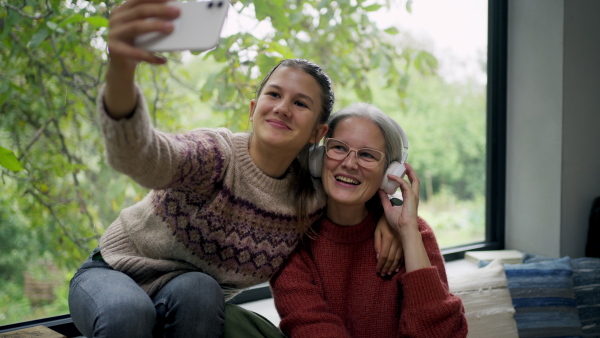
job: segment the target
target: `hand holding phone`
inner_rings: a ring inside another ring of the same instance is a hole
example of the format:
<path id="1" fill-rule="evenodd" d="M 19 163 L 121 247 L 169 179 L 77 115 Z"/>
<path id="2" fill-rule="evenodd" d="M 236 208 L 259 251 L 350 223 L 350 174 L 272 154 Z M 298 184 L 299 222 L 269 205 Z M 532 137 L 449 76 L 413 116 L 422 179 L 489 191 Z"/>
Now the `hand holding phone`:
<path id="1" fill-rule="evenodd" d="M 189 2 L 169 2 L 168 5 L 180 8 L 180 16 L 172 21 L 174 28 L 172 32 L 168 34 L 158 32 L 154 32 L 143 34 L 135 38 L 134 45 L 145 50 L 153 52 L 162 52 L 187 50 L 194 51 L 205 51 L 214 48 L 219 43 L 220 35 L 229 7 L 229 0 L 205 0 L 207 1 Z M 157 20 L 150 17 L 148 20 Z"/>

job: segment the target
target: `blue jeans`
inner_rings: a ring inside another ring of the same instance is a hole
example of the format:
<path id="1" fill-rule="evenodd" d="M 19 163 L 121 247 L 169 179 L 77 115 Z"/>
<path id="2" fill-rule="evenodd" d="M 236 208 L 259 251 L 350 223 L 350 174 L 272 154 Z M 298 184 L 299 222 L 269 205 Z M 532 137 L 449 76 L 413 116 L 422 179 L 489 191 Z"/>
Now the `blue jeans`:
<path id="1" fill-rule="evenodd" d="M 219 284 L 210 276 L 200 272 L 190 272 L 182 274 L 170 281 L 152 298 L 145 293 L 134 280 L 125 274 L 111 268 L 102 260 L 93 260 L 91 256 L 78 270 L 70 283 L 69 302 L 70 313 L 74 323 L 81 333 L 87 337 L 150 337 L 154 336 L 177 337 L 221 337 L 223 332 L 224 318 L 224 297 Z"/>

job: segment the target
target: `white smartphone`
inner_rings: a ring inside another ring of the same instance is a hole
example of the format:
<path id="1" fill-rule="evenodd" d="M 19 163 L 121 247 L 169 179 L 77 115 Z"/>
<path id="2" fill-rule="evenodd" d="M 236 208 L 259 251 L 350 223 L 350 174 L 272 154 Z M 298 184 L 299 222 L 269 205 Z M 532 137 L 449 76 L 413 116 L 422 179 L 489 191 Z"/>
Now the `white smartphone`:
<path id="1" fill-rule="evenodd" d="M 163 52 L 189 50 L 192 51 L 205 51 L 216 47 L 219 41 L 222 28 L 229 9 L 229 0 L 206 0 L 208 1 L 188 2 L 169 2 L 168 5 L 179 7 L 181 11 L 179 17 L 172 21 L 174 25 L 174 30 L 169 34 L 154 32 L 141 35 L 135 39 L 134 44 L 139 47 L 152 52 Z M 155 20 L 151 18 L 146 20 Z"/>

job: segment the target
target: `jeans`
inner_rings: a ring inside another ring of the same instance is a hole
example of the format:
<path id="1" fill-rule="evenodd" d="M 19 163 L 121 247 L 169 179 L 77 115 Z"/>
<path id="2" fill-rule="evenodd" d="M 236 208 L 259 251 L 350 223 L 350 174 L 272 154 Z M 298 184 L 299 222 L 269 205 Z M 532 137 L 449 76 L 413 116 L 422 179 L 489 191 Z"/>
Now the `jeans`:
<path id="1" fill-rule="evenodd" d="M 224 318 L 224 297 L 219 284 L 210 276 L 201 272 L 189 272 L 178 276 L 170 281 L 152 298 L 145 293 L 135 281 L 125 274 L 111 268 L 102 260 L 92 260 L 91 254 L 89 259 L 80 267 L 70 283 L 69 302 L 70 313 L 74 323 L 81 333 L 87 337 L 221 337 L 223 332 Z"/>

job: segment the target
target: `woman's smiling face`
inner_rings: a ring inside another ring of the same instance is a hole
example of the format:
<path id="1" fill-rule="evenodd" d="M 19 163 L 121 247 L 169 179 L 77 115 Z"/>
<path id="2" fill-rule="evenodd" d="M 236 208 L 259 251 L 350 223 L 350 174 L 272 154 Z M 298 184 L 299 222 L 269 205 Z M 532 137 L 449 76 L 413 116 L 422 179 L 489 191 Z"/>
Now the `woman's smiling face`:
<path id="1" fill-rule="evenodd" d="M 300 69 L 285 67 L 280 67 L 274 71 L 262 90 L 257 100 L 252 100 L 250 117 L 253 122 L 253 140 L 283 151 L 290 151 L 295 155 L 309 142 L 319 141 L 326 130 L 325 124 L 317 124 L 321 109 L 321 89 L 318 83 L 312 76 Z"/>
<path id="2" fill-rule="evenodd" d="M 365 203 L 377 193 L 383 179 L 385 164 L 383 159 L 375 168 L 364 168 L 358 164 L 355 150 L 350 152 L 347 157 L 342 160 L 335 160 L 324 155 L 322 175 L 323 186 L 328 196 L 328 203 L 343 206 L 365 207 Z M 371 148 L 385 153 L 385 140 L 379 127 L 369 119 L 354 117 L 348 117 L 338 122 L 331 137 L 344 142 L 352 149 Z"/>

